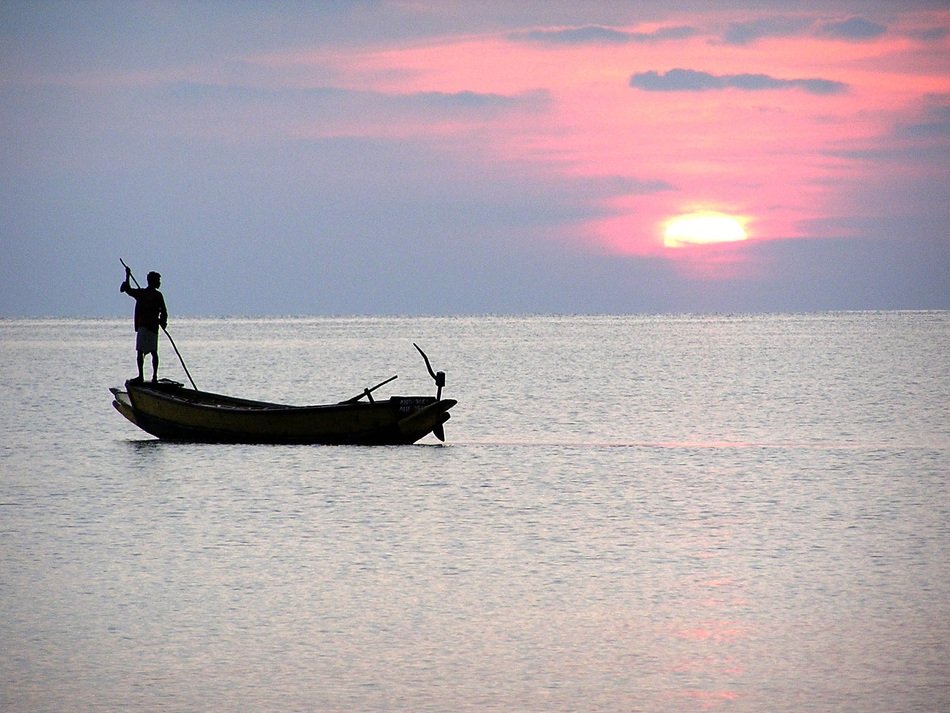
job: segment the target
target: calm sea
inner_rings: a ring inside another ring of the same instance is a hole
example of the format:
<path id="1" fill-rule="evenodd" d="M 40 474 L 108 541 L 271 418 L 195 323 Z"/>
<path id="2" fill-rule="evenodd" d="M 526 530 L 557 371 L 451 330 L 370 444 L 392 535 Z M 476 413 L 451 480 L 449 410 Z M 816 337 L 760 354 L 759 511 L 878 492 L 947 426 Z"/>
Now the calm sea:
<path id="1" fill-rule="evenodd" d="M 950 312 L 896 312 L 753 316 L 196 319 L 174 320 L 169 328 L 199 388 L 298 404 L 339 401 L 398 373 L 381 395 L 435 393 L 413 340 L 449 375 L 446 396 L 458 399 L 442 447 L 433 439 L 405 447 L 223 446 L 160 443 L 134 428 L 112 409 L 108 389 L 134 374 L 132 320 L 0 320 L 0 708 L 4 711 L 870 711 L 950 711 Z M 163 376 L 186 381 L 173 349 L 162 337 Z"/>

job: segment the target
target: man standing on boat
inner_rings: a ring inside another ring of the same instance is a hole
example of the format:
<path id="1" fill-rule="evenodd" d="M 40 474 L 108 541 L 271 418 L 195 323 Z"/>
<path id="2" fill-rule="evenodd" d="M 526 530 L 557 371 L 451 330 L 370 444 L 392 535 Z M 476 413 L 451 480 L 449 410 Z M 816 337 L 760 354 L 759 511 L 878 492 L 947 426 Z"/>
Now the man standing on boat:
<path id="1" fill-rule="evenodd" d="M 147 274 L 147 288 L 135 288 L 130 285 L 131 271 L 127 266 L 125 280 L 120 287 L 120 291 L 128 294 L 136 300 L 134 315 L 134 325 L 136 333 L 136 342 L 138 381 L 144 381 L 143 368 L 145 355 L 150 353 L 152 357 L 152 381 L 156 382 L 159 362 L 158 349 L 158 327 L 165 329 L 167 322 L 167 310 L 163 296 L 159 289 L 161 281 L 161 275 L 154 271 Z"/>

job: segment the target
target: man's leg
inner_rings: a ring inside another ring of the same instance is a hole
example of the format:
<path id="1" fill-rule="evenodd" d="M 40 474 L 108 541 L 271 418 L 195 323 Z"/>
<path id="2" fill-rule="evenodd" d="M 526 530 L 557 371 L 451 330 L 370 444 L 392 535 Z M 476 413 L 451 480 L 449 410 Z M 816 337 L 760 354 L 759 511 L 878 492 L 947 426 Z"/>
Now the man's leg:
<path id="1" fill-rule="evenodd" d="M 138 373 L 138 380 L 143 382 L 144 378 L 143 370 L 144 360 L 144 353 L 140 351 L 136 351 L 136 357 Z"/>
<path id="2" fill-rule="evenodd" d="M 152 381 L 155 382 L 157 381 L 157 375 L 159 363 L 159 358 L 157 350 L 152 352 L 152 368 L 153 370 Z"/>

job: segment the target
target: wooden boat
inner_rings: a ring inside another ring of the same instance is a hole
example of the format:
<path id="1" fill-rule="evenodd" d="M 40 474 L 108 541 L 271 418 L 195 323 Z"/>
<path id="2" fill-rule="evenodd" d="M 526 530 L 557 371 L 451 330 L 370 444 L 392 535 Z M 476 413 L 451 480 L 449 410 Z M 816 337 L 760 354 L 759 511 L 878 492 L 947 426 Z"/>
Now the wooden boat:
<path id="1" fill-rule="evenodd" d="M 141 429 L 163 440 L 194 442 L 304 444 L 360 444 L 364 445 L 411 444 L 432 433 L 441 441 L 445 439 L 443 425 L 450 417 L 448 411 L 458 402 L 440 397 L 446 379 L 443 372 L 433 373 L 426 358 L 426 363 L 438 386 L 437 396 L 394 396 L 386 400 L 374 400 L 372 392 L 397 377 L 391 378 L 346 401 L 334 404 L 307 406 L 293 406 L 238 398 L 186 388 L 178 382 L 163 380 L 157 382 L 127 381 L 124 388 L 112 388 L 116 410 Z"/>

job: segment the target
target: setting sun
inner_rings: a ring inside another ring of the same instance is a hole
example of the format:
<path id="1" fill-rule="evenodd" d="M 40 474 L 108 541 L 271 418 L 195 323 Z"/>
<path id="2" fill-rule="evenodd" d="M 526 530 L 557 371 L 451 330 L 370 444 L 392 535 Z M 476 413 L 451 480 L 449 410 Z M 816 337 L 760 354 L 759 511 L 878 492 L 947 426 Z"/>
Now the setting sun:
<path id="1" fill-rule="evenodd" d="M 670 248 L 679 248 L 692 245 L 700 245 L 741 241 L 746 240 L 747 236 L 743 219 L 717 212 L 704 211 L 681 215 L 667 221 L 664 225 L 664 246 Z"/>

